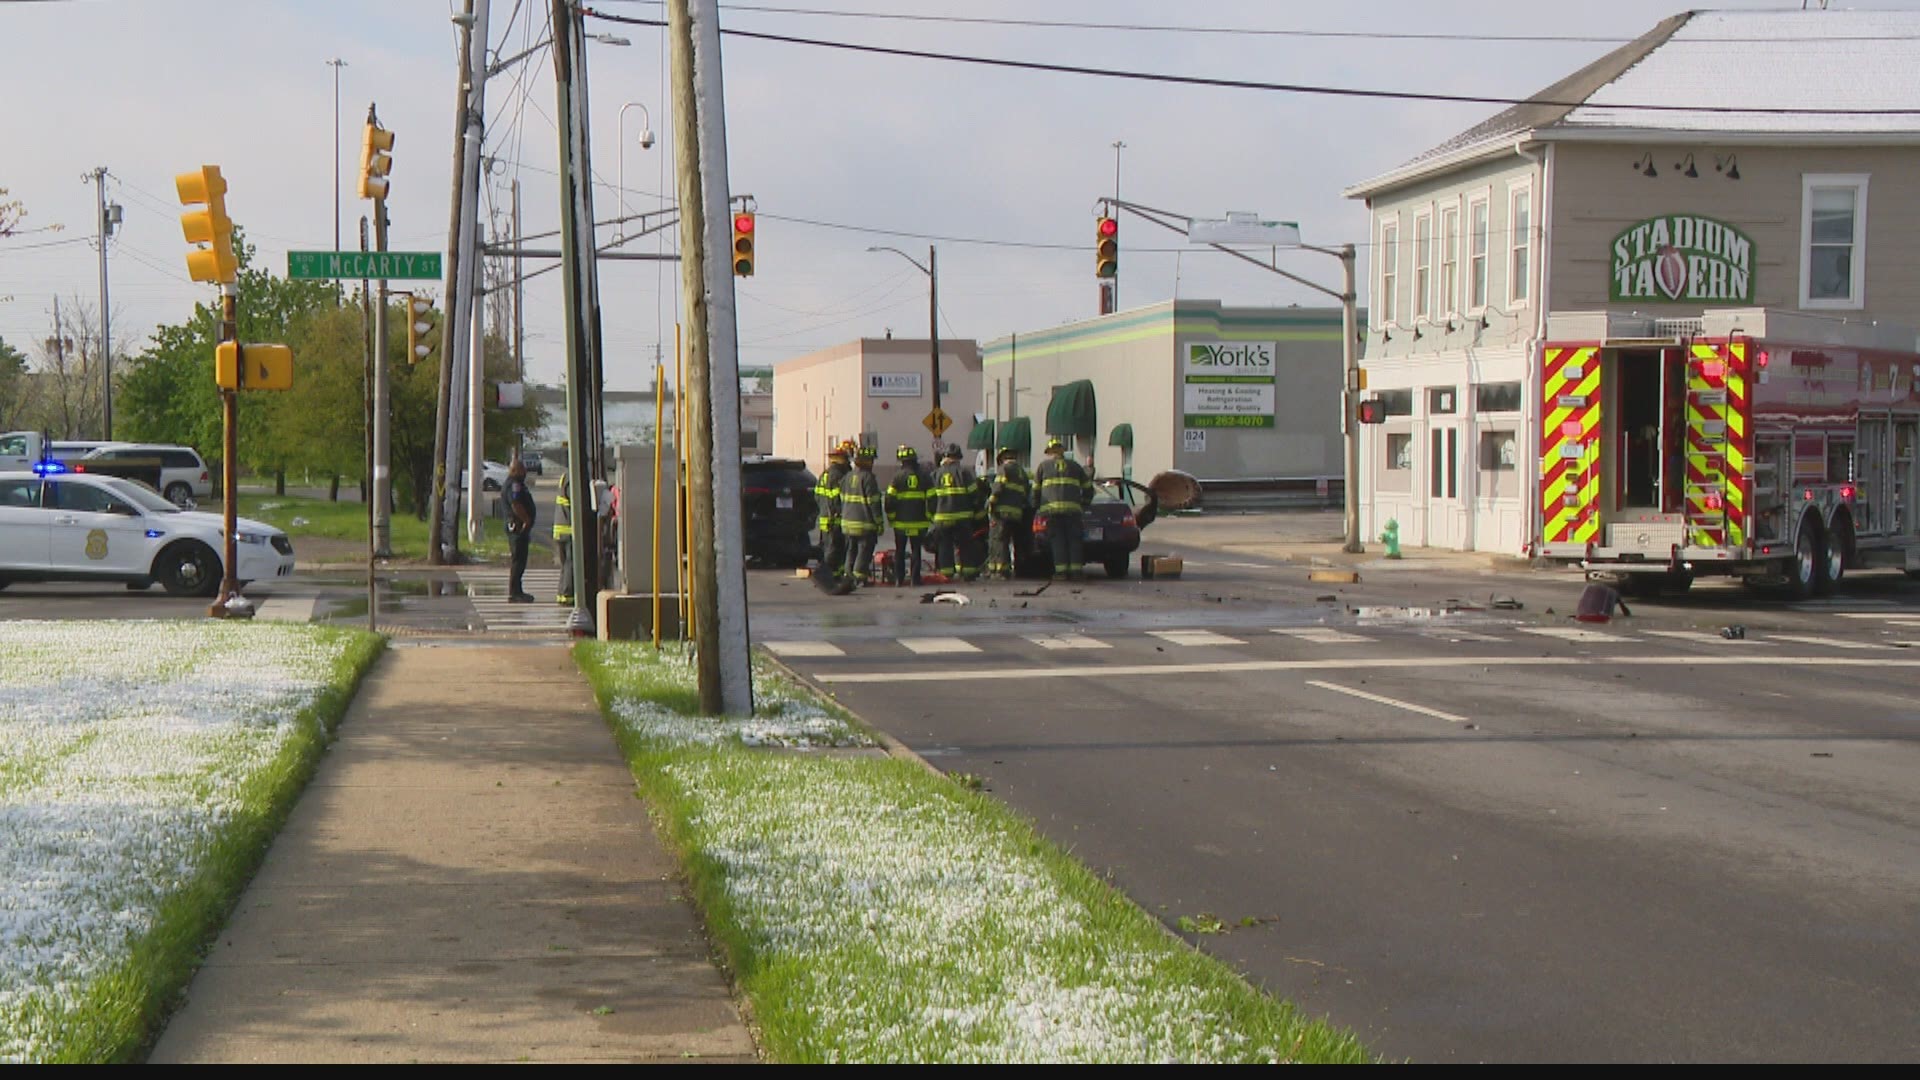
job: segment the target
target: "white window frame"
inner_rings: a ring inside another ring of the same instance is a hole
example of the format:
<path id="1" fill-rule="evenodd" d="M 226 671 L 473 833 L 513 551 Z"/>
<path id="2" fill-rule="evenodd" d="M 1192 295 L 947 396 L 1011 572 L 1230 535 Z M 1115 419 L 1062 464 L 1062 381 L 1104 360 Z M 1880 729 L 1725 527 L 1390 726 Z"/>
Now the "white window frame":
<path id="1" fill-rule="evenodd" d="M 1461 228 L 1462 218 L 1460 202 L 1457 198 L 1451 205 L 1442 206 L 1439 211 L 1437 232 L 1440 249 L 1440 269 L 1437 288 L 1444 294 L 1435 305 L 1436 312 L 1446 317 L 1460 312 L 1460 284 Z M 1447 224 L 1450 218 L 1453 226 L 1450 233 Z"/>
<path id="2" fill-rule="evenodd" d="M 1803 309 L 1855 310 L 1864 309 L 1866 265 L 1866 224 L 1868 201 L 1869 174 L 1803 174 L 1800 248 L 1799 303 Z M 1849 296 L 1843 298 L 1817 299 L 1811 298 L 1812 196 L 1814 189 L 1852 188 L 1855 200 Z"/>
<path id="3" fill-rule="evenodd" d="M 1505 268 L 1507 305 L 1509 309 L 1528 306 L 1532 301 L 1531 282 L 1538 252 L 1533 240 L 1537 212 L 1531 179 L 1510 183 L 1508 187 L 1507 228 L 1509 238 Z M 1515 206 L 1523 195 L 1527 201 L 1527 226 L 1523 229 L 1515 226 Z M 1515 256 L 1522 251 L 1526 253 L 1527 265 L 1523 273 L 1515 274 Z"/>
<path id="4" fill-rule="evenodd" d="M 1492 298 L 1491 264 L 1493 225 L 1490 188 L 1468 195 L 1463 219 L 1464 233 L 1464 261 L 1466 269 L 1463 291 L 1464 304 L 1467 315 L 1477 315 L 1487 310 Z M 1477 256 L 1481 266 L 1476 274 L 1474 249 L 1476 240 L 1473 221 L 1476 208 L 1482 209 L 1485 216 L 1484 230 L 1479 239 L 1484 250 Z M 1479 302 L 1475 304 L 1474 295 L 1476 282 L 1479 286 Z"/>
<path id="5" fill-rule="evenodd" d="M 1435 245 L 1434 218 L 1431 208 L 1415 213 L 1413 222 L 1414 240 L 1414 270 L 1413 274 L 1414 306 L 1413 315 L 1416 326 L 1420 321 L 1431 319 L 1434 306 L 1432 296 L 1434 276 L 1433 258 Z M 1427 233 L 1423 252 L 1420 231 L 1423 223 Z"/>
<path id="6" fill-rule="evenodd" d="M 1399 212 L 1382 217 L 1379 233 L 1380 239 L 1377 280 L 1378 286 L 1371 307 L 1374 312 L 1373 322 L 1376 327 L 1396 328 L 1400 325 L 1397 289 L 1399 280 L 1398 263 L 1400 226 Z"/>

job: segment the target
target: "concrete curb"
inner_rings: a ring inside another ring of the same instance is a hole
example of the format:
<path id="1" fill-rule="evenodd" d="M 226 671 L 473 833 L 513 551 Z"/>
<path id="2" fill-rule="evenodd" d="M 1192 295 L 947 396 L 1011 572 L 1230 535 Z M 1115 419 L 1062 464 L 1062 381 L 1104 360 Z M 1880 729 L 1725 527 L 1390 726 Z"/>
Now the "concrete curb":
<path id="1" fill-rule="evenodd" d="M 951 779 L 947 773 L 932 764 L 900 740 L 872 724 L 819 685 L 787 664 L 762 646 L 756 648 L 771 664 L 823 702 L 829 704 L 849 716 L 864 730 L 876 740 L 889 756 L 914 763 L 933 775 L 945 779 Z"/>

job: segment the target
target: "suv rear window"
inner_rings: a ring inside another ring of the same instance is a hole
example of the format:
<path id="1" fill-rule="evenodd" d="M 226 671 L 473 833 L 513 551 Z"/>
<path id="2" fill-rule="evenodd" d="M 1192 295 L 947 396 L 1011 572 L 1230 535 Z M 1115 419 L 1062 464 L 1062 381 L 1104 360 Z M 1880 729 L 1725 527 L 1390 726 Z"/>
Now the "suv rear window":
<path id="1" fill-rule="evenodd" d="M 187 468 L 198 469 L 203 467 L 198 455 L 194 451 L 188 450 L 167 450 L 160 453 L 164 468 Z"/>
<path id="2" fill-rule="evenodd" d="M 779 459 L 767 461 L 742 463 L 743 486 L 753 487 L 812 488 L 816 481 L 815 476 L 800 462 L 788 459 Z"/>

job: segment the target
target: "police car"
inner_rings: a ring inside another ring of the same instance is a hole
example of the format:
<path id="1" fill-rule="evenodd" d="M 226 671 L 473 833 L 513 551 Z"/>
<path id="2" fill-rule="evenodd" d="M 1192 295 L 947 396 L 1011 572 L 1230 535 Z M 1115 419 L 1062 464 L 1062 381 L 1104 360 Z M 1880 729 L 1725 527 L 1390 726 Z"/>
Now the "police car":
<path id="1" fill-rule="evenodd" d="M 224 529 L 220 514 L 184 511 L 147 486 L 119 477 L 69 473 L 53 461 L 29 471 L 0 472 L 0 589 L 15 581 L 118 581 L 138 589 L 158 583 L 173 595 L 210 596 L 218 593 L 223 574 Z M 293 548 L 284 531 L 241 517 L 236 523 L 237 580 L 241 583 L 290 576 L 294 565 Z"/>

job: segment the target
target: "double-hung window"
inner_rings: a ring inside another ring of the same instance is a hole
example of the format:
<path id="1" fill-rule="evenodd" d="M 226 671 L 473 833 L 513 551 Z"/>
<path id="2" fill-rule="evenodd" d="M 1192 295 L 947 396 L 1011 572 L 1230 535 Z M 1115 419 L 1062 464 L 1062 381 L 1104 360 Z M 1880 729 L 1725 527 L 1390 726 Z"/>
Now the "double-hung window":
<path id="1" fill-rule="evenodd" d="M 1431 286 L 1432 282 L 1433 224 L 1431 215 L 1422 213 L 1414 219 L 1414 314 L 1416 321 L 1430 317 L 1432 313 Z"/>
<path id="2" fill-rule="evenodd" d="M 1374 306 L 1378 314 L 1376 325 L 1383 327 L 1397 326 L 1397 284 L 1398 220 L 1384 223 L 1381 228 L 1379 253 L 1380 273 L 1380 287 Z"/>
<path id="3" fill-rule="evenodd" d="M 1442 314 L 1451 314 L 1458 310 L 1459 298 L 1460 218 L 1458 206 L 1443 208 L 1441 212 L 1441 263 L 1440 284 L 1441 299 L 1436 305 L 1436 311 Z"/>
<path id="4" fill-rule="evenodd" d="M 1800 284 L 1800 306 L 1808 308 L 1856 309 L 1864 308 L 1865 239 L 1868 176 L 1864 174 L 1803 174 L 1802 242 Z"/>
<path id="5" fill-rule="evenodd" d="M 1488 305 L 1490 204 L 1487 198 L 1477 198 L 1468 204 L 1468 295 L 1467 310 L 1474 313 L 1483 309 Z"/>
<path id="6" fill-rule="evenodd" d="M 1531 226 L 1532 222 L 1531 191 L 1529 187 L 1516 187 L 1510 191 L 1509 222 L 1509 262 L 1507 277 L 1509 306 L 1517 306 L 1525 303 L 1529 300 L 1531 262 Z"/>

